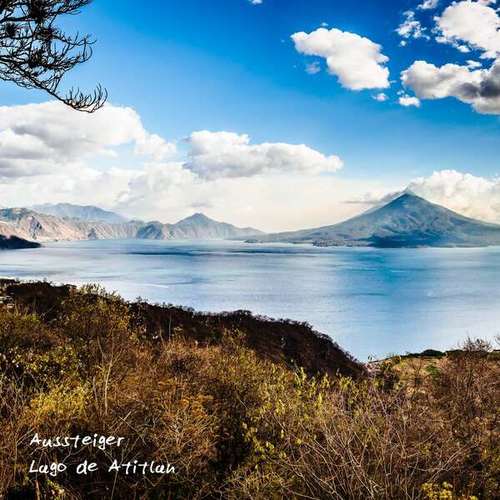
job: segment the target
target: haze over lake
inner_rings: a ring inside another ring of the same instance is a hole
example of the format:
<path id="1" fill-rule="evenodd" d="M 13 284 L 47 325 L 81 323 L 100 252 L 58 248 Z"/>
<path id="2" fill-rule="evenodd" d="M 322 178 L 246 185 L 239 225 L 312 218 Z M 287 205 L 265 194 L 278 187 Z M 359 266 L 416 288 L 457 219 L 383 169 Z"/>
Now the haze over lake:
<path id="1" fill-rule="evenodd" d="M 493 339 L 500 331 L 500 248 L 466 249 L 414 249 L 316 248 L 311 246 L 279 244 L 253 245 L 236 242 L 216 241 L 210 242 L 117 240 L 48 243 L 41 249 L 0 252 L 0 275 L 25 279 L 46 279 L 56 283 L 99 283 L 131 300 L 140 296 L 152 302 L 165 302 L 213 312 L 246 308 L 257 314 L 309 322 L 316 329 L 329 335 L 343 347 L 362 360 L 371 355 L 378 357 L 391 353 L 415 352 L 428 348 L 443 349 L 452 348 L 469 336 Z"/>

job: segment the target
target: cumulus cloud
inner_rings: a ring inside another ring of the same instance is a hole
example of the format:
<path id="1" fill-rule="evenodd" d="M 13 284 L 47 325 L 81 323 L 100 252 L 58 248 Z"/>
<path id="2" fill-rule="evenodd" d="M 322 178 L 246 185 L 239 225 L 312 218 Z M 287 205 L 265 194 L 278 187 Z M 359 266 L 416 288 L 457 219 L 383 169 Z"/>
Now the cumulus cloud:
<path id="1" fill-rule="evenodd" d="M 417 9 L 422 10 L 429 10 L 436 9 L 438 5 L 440 0 L 424 0 L 423 2 L 418 5 Z"/>
<path id="2" fill-rule="evenodd" d="M 405 86 L 412 89 L 420 99 L 440 99 L 448 97 L 454 97 L 465 103 L 469 104 L 478 112 L 484 114 L 500 114 L 500 60 L 498 60 L 488 69 L 472 69 L 468 66 L 462 66 L 454 64 L 448 64 L 438 67 L 425 61 L 417 61 L 409 68 L 402 72 L 402 81 Z"/>
<path id="3" fill-rule="evenodd" d="M 314 62 L 307 64 L 306 65 L 306 72 L 309 74 L 313 75 L 319 73 L 321 70 L 321 66 L 319 62 L 318 61 L 314 61 Z"/>
<path id="4" fill-rule="evenodd" d="M 46 103 L 0 107 L 0 147 L 2 159 L 0 163 L 0 176 L 32 175 L 65 167 L 92 155 L 102 155 L 111 156 L 116 155 L 115 148 L 128 144 L 133 145 L 137 154 L 146 156 L 159 160 L 175 154 L 175 145 L 166 141 L 160 137 L 145 130 L 138 114 L 131 108 L 115 106 L 109 104 L 94 114 L 79 113 L 58 102 L 44 102 Z"/>
<path id="5" fill-rule="evenodd" d="M 117 199 L 128 191 L 130 181 L 142 172 L 131 169 L 110 168 L 104 171 L 96 169 L 81 164 L 70 173 L 64 170 L 47 172 L 42 175 L 33 175 L 29 177 L 5 177 L 0 180 L 0 196 L 2 200 L 2 206 L 12 207 L 19 206 L 29 206 L 49 202 L 66 202 L 86 205 L 91 204 L 110 209 L 115 208 Z"/>
<path id="6" fill-rule="evenodd" d="M 404 94 L 399 97 L 398 101 L 401 106 L 406 107 L 420 107 L 421 104 L 420 99 L 414 96 L 410 96 L 406 94 Z"/>
<path id="7" fill-rule="evenodd" d="M 292 230 L 329 224 L 345 219 L 359 213 L 363 207 L 346 204 L 345 200 L 360 196 L 367 190 L 382 195 L 384 188 L 380 183 L 369 181 L 340 179 L 336 176 L 319 177 L 294 174 L 288 175 L 272 174 L 247 178 L 221 178 L 210 180 L 203 180 L 196 176 L 186 176 L 186 170 L 179 170 L 172 177 L 169 165 L 164 168 L 156 167 L 145 170 L 131 185 L 130 192 L 123 196 L 121 203 L 116 208 L 125 213 L 131 213 L 144 218 L 152 217 L 165 221 L 174 221 L 199 210 L 216 219 L 228 221 L 241 226 L 252 226 L 268 231 Z"/>
<path id="8" fill-rule="evenodd" d="M 401 44 L 402 46 L 406 46 L 406 40 L 413 38 L 413 39 L 417 39 L 422 38 L 427 39 L 431 38 L 426 33 L 427 29 L 422 26 L 421 22 L 417 19 L 414 11 L 409 10 L 409 11 L 404 12 L 404 20 L 395 31 L 404 39 Z"/>
<path id="9" fill-rule="evenodd" d="M 415 179 L 409 186 L 412 191 L 428 200 L 473 218 L 499 223 L 500 219 L 500 179 L 496 178 L 490 179 L 452 170 L 443 170 L 435 172 L 428 177 Z"/>
<path id="10" fill-rule="evenodd" d="M 182 213 L 198 200 L 196 189 L 201 183 L 199 178 L 193 173 L 185 169 L 181 162 L 171 162 L 167 163 L 157 163 L 147 164 L 130 179 L 127 186 L 114 201 L 117 209 L 125 213 L 132 214 L 136 217 L 152 218 L 156 220 L 167 217 L 171 217 L 171 213 L 175 214 Z M 167 222 L 173 219 L 163 220 Z"/>
<path id="11" fill-rule="evenodd" d="M 372 98 L 378 102 L 384 102 L 388 100 L 389 98 L 386 93 L 380 92 L 382 93 L 375 94 Z"/>
<path id="12" fill-rule="evenodd" d="M 291 36 L 297 51 L 304 55 L 321 57 L 325 59 L 329 72 L 337 77 L 343 87 L 353 90 L 385 88 L 390 86 L 388 69 L 385 65 L 389 59 L 382 51 L 382 47 L 369 39 L 356 34 L 334 28 L 329 30 L 324 28 L 320 28 L 310 33 L 298 32 Z"/>
<path id="13" fill-rule="evenodd" d="M 482 63 L 477 61 L 471 60 L 467 60 L 466 63 L 468 68 L 473 70 L 475 69 L 482 68 Z"/>
<path id="14" fill-rule="evenodd" d="M 222 177 L 249 177 L 261 174 L 276 173 L 292 174 L 290 173 L 319 174 L 325 172 L 334 172 L 342 168 L 342 162 L 338 156 L 327 156 L 305 145 L 297 145 L 282 143 L 271 143 L 251 144 L 249 136 L 228 132 L 197 131 L 191 134 L 187 140 L 189 147 L 188 160 L 183 166 L 203 178 L 210 179 Z"/>
<path id="15" fill-rule="evenodd" d="M 195 212 L 202 211 L 213 218 L 230 222 L 242 226 L 253 226 L 269 231 L 290 230 L 329 224 L 348 218 L 360 212 L 364 207 L 345 204 L 346 200 L 359 197 L 367 190 L 380 197 L 388 187 L 374 181 L 340 179 L 336 176 L 321 177 L 302 175 L 297 173 L 288 175 L 272 174 L 247 178 L 233 178 L 203 179 L 186 169 L 178 162 L 146 164 L 142 169 L 127 169 L 113 168 L 102 172 L 91 168 L 80 168 L 71 175 L 61 172 L 49 176 L 11 179 L 3 179 L 0 183 L 0 197 L 4 206 L 23 206 L 47 202 L 65 202 L 83 204 L 93 204 L 117 211 L 133 218 L 173 222 Z"/>
<path id="16" fill-rule="evenodd" d="M 338 171 L 343 162 L 336 156 L 329 156 L 304 145 L 268 142 L 253 144 L 248 136 L 227 132 L 200 131 L 191 134 L 173 159 L 174 145 L 145 129 L 138 114 L 129 108 L 108 106 L 94 115 L 79 114 L 51 102 L 38 105 L 1 107 L 0 112 L 0 197 L 3 206 L 26 206 L 47 202 L 64 202 L 82 204 L 93 204 L 122 212 L 130 217 L 171 222 L 201 210 L 213 217 L 242 225 L 251 225 L 270 230 L 291 229 L 330 222 L 352 214 L 352 208 L 342 206 L 342 200 L 370 183 L 341 181 L 335 176 L 318 174 Z"/>
<path id="17" fill-rule="evenodd" d="M 135 138 L 135 153 L 139 155 L 152 157 L 151 158 L 156 161 L 161 161 L 174 156 L 177 150 L 175 143 L 165 141 L 163 138 L 156 134 L 152 134 L 144 133 Z"/>
<path id="18" fill-rule="evenodd" d="M 438 42 L 451 44 L 463 52 L 467 52 L 471 48 L 483 51 L 483 58 L 496 58 L 500 53 L 500 17 L 495 9 L 489 5 L 494 2 L 465 0 L 453 3 L 445 9 L 441 16 L 436 18 L 437 29 L 440 34 L 437 39 Z"/>

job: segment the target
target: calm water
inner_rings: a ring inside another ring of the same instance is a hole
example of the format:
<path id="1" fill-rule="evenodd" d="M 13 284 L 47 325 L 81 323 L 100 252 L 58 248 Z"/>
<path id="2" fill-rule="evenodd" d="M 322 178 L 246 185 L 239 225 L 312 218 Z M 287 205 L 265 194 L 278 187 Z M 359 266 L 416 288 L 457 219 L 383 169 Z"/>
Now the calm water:
<path id="1" fill-rule="evenodd" d="M 264 246 L 230 242 L 162 242 L 134 241 L 96 241 L 51 243 L 41 249 L 0 252 L 0 275 L 25 279 L 40 279 L 77 284 L 97 282 L 129 299 L 140 296 L 154 302 L 164 302 L 189 306 L 206 311 L 246 309 L 273 317 L 308 321 L 317 329 L 329 335 L 360 359 L 397 352 L 418 351 L 428 348 L 444 349 L 452 347 L 469 336 L 493 339 L 500 331 L 500 248 L 476 249 L 321 249 L 307 246 L 275 245 Z"/>

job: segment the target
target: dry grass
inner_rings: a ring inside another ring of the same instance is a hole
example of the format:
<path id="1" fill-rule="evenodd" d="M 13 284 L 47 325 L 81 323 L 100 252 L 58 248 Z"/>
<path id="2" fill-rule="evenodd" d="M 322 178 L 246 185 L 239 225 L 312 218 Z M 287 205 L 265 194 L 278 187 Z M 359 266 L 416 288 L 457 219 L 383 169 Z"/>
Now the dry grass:
<path id="1" fill-rule="evenodd" d="M 497 413 L 499 362 L 487 344 L 470 342 L 463 350 L 434 363 L 406 360 L 403 368 L 398 359 L 385 362 L 376 378 L 358 381 L 347 378 L 314 378 L 263 359 L 241 344 L 237 332 L 229 332 L 221 343 L 209 345 L 182 338 L 148 340 L 138 326 L 133 328 L 127 304 L 95 287 L 72 293 L 59 317 L 47 323 L 35 315 L 14 309 L 0 311 L 0 498 L 196 498 L 269 499 L 278 498 L 357 499 L 494 499 L 499 489 L 500 456 Z M 34 449 L 29 443 L 36 432 L 45 437 L 95 433 L 125 437 L 124 446 L 105 450 Z M 106 469 L 114 458 L 124 462 L 138 458 L 173 463 L 177 472 L 169 476 L 109 474 Z M 69 465 L 68 471 L 56 477 L 28 474 L 29 463 L 34 459 L 42 463 L 56 461 Z M 101 467 L 91 478 L 75 475 L 73 466 L 85 459 L 96 461 Z"/>

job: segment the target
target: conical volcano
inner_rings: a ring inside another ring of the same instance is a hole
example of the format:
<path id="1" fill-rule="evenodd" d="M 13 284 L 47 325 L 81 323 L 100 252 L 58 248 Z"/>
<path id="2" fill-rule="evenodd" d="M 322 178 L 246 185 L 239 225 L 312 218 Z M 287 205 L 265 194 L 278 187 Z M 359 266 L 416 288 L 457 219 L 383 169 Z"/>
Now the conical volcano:
<path id="1" fill-rule="evenodd" d="M 430 202 L 410 192 L 406 192 L 383 206 L 337 224 L 313 229 L 269 235 L 264 241 L 278 241 L 298 243 L 312 243 L 319 246 L 362 246 L 385 247 L 417 247 L 421 246 L 442 247 L 478 247 L 494 245 L 500 245 L 500 225 L 483 222 L 466 217 L 446 208 Z"/>

